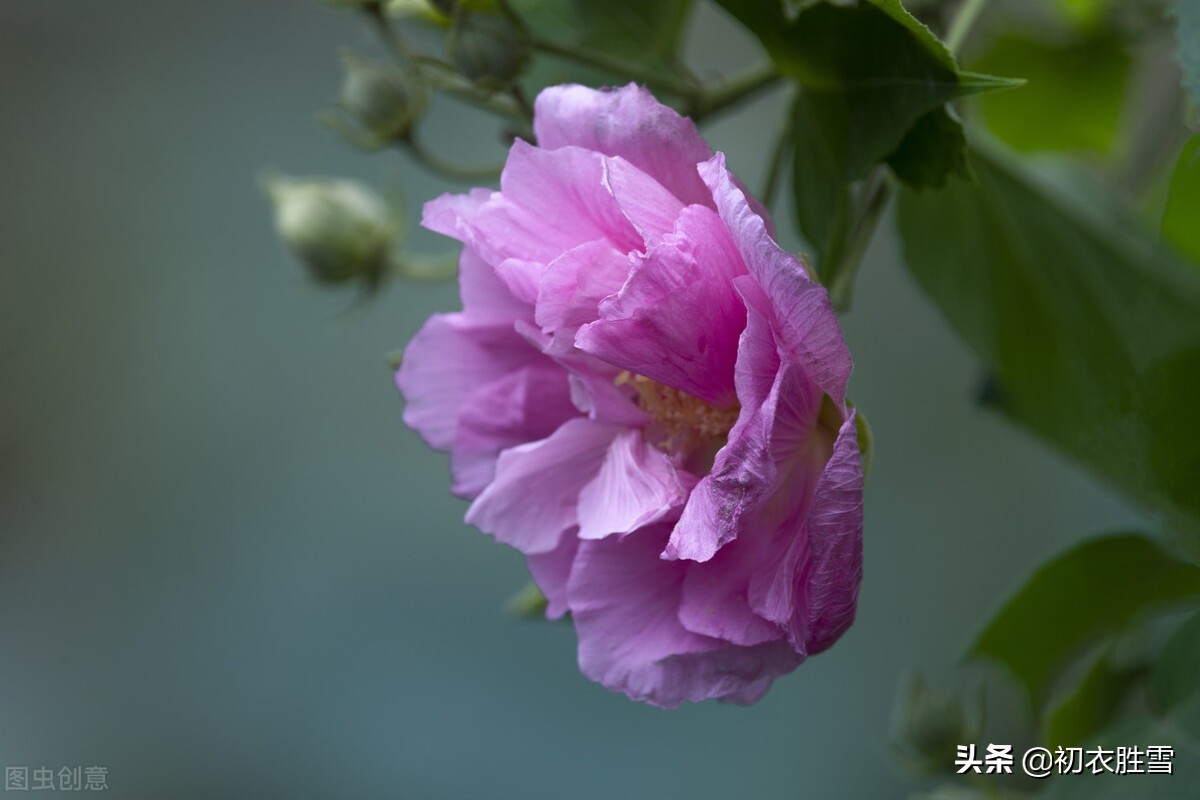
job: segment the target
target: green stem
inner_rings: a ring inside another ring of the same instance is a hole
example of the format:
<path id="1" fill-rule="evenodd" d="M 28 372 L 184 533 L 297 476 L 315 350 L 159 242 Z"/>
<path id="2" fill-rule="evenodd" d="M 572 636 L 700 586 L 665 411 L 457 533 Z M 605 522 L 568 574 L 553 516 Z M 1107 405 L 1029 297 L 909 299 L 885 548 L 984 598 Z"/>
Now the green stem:
<path id="1" fill-rule="evenodd" d="M 893 194 L 894 185 L 883 164 L 877 164 L 861 185 L 857 198 L 855 214 L 835 261 L 829 269 L 827 284 L 832 304 L 840 313 L 850 308 L 856 275 L 863 255 Z M 987 4 L 987 0 L 963 0 L 949 27 L 945 42 L 951 53 L 957 54 Z"/>
<path id="2" fill-rule="evenodd" d="M 792 137 L 792 129 L 789 113 L 785 120 L 774 144 L 768 165 L 761 200 L 765 207 L 771 208 L 778 190 L 781 172 L 788 152 L 794 143 Z"/>
<path id="3" fill-rule="evenodd" d="M 416 79 L 424 82 L 444 93 L 497 114 L 527 124 L 529 119 L 515 99 L 483 92 L 472 83 L 461 76 L 452 68 L 446 69 L 441 67 L 441 63 L 414 52 L 390 23 L 380 5 L 375 4 L 365 7 L 365 11 L 384 44 Z"/>
<path id="4" fill-rule="evenodd" d="M 735 78 L 724 84 L 712 89 L 702 90 L 693 96 L 691 103 L 690 114 L 694 121 L 698 122 L 705 118 L 749 99 L 755 95 L 776 85 L 783 78 L 772 64 Z"/>
<path id="5" fill-rule="evenodd" d="M 475 183 L 481 181 L 494 181 L 502 171 L 502 166 L 474 167 L 464 167 L 446 160 L 431 151 L 414 135 L 410 134 L 399 142 L 421 164 L 430 170 L 450 179 L 466 183 Z"/>
<path id="6" fill-rule="evenodd" d="M 891 198 L 892 184 L 884 166 L 880 164 L 876 166 L 864 181 L 859 191 L 855 215 L 847 234 L 837 260 L 830 271 L 828 279 L 828 288 L 832 304 L 836 310 L 843 313 L 850 308 L 855 279 L 865 251 Z"/>
<path id="7" fill-rule="evenodd" d="M 957 55 L 974 25 L 987 4 L 988 0 L 963 0 L 949 27 L 944 41 L 947 48 L 953 54 Z"/>
<path id="8" fill-rule="evenodd" d="M 389 260 L 389 269 L 394 275 L 409 280 L 432 282 L 444 281 L 456 277 L 458 270 L 458 260 L 455 255 L 431 256 L 408 253 L 393 255 Z"/>
<path id="9" fill-rule="evenodd" d="M 562 45 L 546 39 L 535 38 L 532 45 L 537 49 L 548 54 L 607 72 L 623 76 L 632 80 L 688 98 L 692 97 L 697 91 L 690 85 L 670 75 L 659 72 L 645 71 L 638 66 L 602 53 L 581 48 Z"/>

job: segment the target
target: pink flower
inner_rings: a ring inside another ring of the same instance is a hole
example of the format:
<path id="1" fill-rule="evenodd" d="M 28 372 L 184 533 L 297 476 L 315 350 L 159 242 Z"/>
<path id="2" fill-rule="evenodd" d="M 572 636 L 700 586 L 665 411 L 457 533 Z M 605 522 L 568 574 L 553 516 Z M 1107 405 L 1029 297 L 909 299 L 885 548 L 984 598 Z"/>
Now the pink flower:
<path id="1" fill-rule="evenodd" d="M 768 218 L 686 120 L 633 84 L 611 92 L 566 85 L 547 89 L 536 99 L 536 147 L 519 140 L 512 146 L 497 192 L 481 189 L 428 202 L 423 225 L 461 241 L 462 312 L 432 316 L 407 348 L 396 382 L 406 399 L 405 421 L 436 449 L 450 451 L 455 493 L 472 500 L 466 521 L 524 553 L 554 617 L 570 612 L 578 636 L 580 668 L 586 676 L 631 697 L 665 707 L 711 698 L 754 703 L 773 681 L 837 640 L 853 620 L 861 572 L 862 478 L 853 411 L 844 402 L 851 363 L 825 289 L 812 281 L 801 263 L 774 243 Z"/>

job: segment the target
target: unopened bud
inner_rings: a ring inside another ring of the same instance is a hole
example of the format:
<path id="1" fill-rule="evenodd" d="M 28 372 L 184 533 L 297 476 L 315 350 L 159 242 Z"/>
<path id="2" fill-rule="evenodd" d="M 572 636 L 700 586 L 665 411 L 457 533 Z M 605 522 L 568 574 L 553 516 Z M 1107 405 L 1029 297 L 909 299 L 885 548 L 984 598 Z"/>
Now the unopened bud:
<path id="1" fill-rule="evenodd" d="M 531 50 L 526 32 L 513 20 L 501 13 L 471 13 L 460 9 L 455 15 L 454 23 L 446 42 L 448 54 L 462 75 L 473 81 L 486 86 L 501 87 L 508 85 L 525 70 L 529 63 Z"/>
<path id="2" fill-rule="evenodd" d="M 923 676 L 917 672 L 899 694 L 893 714 L 893 741 L 903 757 L 918 772 L 929 774 L 945 770 L 953 765 L 957 746 L 973 738 L 962 701 L 956 694 L 937 690 L 929 686 Z"/>
<path id="3" fill-rule="evenodd" d="M 403 138 L 426 107 L 424 89 L 400 68 L 390 63 L 371 61 L 351 53 L 342 56 L 345 69 L 340 98 L 340 105 L 372 138 L 381 142 Z"/>
<path id="4" fill-rule="evenodd" d="M 359 279 L 372 286 L 378 282 L 384 272 L 397 229 L 382 198 L 366 186 L 348 179 L 270 177 L 263 182 L 274 204 L 276 227 L 279 235 L 316 281 L 328 284 L 337 284 Z"/>

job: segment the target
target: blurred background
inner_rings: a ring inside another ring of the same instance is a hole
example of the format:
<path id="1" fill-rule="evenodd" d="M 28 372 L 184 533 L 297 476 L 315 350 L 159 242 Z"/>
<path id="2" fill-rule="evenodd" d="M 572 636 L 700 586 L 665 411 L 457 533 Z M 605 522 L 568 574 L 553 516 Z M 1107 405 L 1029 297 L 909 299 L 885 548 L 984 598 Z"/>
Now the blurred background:
<path id="1" fill-rule="evenodd" d="M 404 344 L 429 313 L 457 307 L 455 286 L 394 284 L 370 303 L 316 289 L 275 239 L 269 205 L 255 182 L 264 169 L 357 177 L 389 192 L 402 183 L 410 212 L 450 187 L 391 153 L 361 155 L 313 120 L 338 95 L 338 47 L 376 48 L 371 32 L 355 17 L 309 0 L 212 0 L 203 4 L 9 0 L 0 9 L 0 144 L 5 190 L 0 199 L 0 756 L 3 766 L 107 766 L 110 796 L 125 798 L 291 797 L 320 798 L 902 797 L 915 785 L 890 759 L 887 729 L 897 682 L 915 667 L 946 683 L 963 682 L 955 664 L 981 623 L 1039 562 L 1083 536 L 1140 524 L 1136 513 L 1060 457 L 977 405 L 980 368 L 900 269 L 889 222 L 867 254 L 845 330 L 856 364 L 850 394 L 869 416 L 878 446 L 866 494 L 865 571 L 857 623 L 837 646 L 798 669 L 752 709 L 709 704 L 665 712 L 606 691 L 578 674 L 571 626 L 512 620 L 502 606 L 527 579 L 521 557 L 461 523 L 466 504 L 450 496 L 447 462 L 404 427 L 384 354 Z M 750 186 L 760 185 L 782 98 L 771 94 L 704 129 Z M 737 73 L 762 59 L 755 44 L 715 9 L 699 7 L 688 44 L 689 61 L 709 80 Z M 504 151 L 478 113 L 441 101 L 427 130 L 446 154 L 476 163 L 499 162 Z M 413 247 L 436 254 L 452 244 L 420 231 Z"/>

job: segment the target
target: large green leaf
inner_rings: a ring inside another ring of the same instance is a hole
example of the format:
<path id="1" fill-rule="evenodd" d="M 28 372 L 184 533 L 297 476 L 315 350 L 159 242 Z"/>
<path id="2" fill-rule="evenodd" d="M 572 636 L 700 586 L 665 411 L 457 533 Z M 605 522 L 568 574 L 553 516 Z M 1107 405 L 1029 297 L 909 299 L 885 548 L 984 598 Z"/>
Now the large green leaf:
<path id="1" fill-rule="evenodd" d="M 1168 198 L 1162 225 L 1162 234 L 1200 266 L 1200 135 L 1192 137 L 1184 147 L 1175 167 L 1170 183 Z"/>
<path id="2" fill-rule="evenodd" d="M 1004 413 L 1154 509 L 1163 512 L 1195 558 L 1200 552 L 1200 331 L 1200 275 L 1108 203 L 1102 190 L 1090 188 L 1086 206 L 996 157 L 975 152 L 972 161 L 978 184 L 954 181 L 940 192 L 901 192 L 897 215 L 908 269 L 951 324 L 997 375 Z"/>
<path id="3" fill-rule="evenodd" d="M 1131 62 L 1128 50 L 1120 40 L 1102 33 L 1067 43 L 1050 43 L 1016 34 L 1001 35 L 973 67 L 977 69 L 1025 78 L 1029 82 L 1019 91 L 991 94 L 978 100 L 989 128 L 996 136 L 1021 151 L 1084 150 L 1107 152 L 1113 149 L 1123 109 Z"/>
<path id="4" fill-rule="evenodd" d="M 1158 658 L 1151 673 L 1147 689 L 1148 698 L 1152 706 L 1160 712 L 1168 710 L 1180 704 L 1193 695 L 1200 693 L 1200 614 L 1197 614 L 1182 625 L 1170 638 Z"/>
<path id="5" fill-rule="evenodd" d="M 993 660 L 1003 665 L 1029 692 L 1036 706 L 1041 707 L 1056 676 L 1089 645 L 1123 630 L 1149 610 L 1200 597 L 1200 568 L 1174 558 L 1155 542 L 1141 535 L 1127 534 L 1088 540 L 1042 566 L 994 617 L 968 651 L 970 656 Z"/>
<path id="6" fill-rule="evenodd" d="M 661 70 L 663 76 L 678 82 L 677 56 L 690 14 L 692 0 L 507 0 L 537 40 L 551 42 L 564 48 L 581 48 L 614 62 L 644 70 Z M 570 82 L 598 85 L 629 79 L 620 73 L 585 65 L 566 58 L 539 58 L 523 82 L 531 94 L 548 85 Z"/>
<path id="7" fill-rule="evenodd" d="M 927 113 L 915 123 L 897 149 L 888 157 L 887 162 L 897 177 L 910 186 L 917 188 L 942 187 L 952 175 L 973 179 L 966 152 L 966 139 L 962 126 L 943 106 Z"/>
<path id="8" fill-rule="evenodd" d="M 1049 778 L 1041 797 L 1045 800 L 1179 800 L 1196 797 L 1200 781 L 1200 696 L 1195 696 L 1164 718 L 1143 717 L 1124 722 L 1093 739 L 1090 745 L 1115 752 L 1108 761 L 1116 768 L 1115 749 L 1137 747 L 1140 751 L 1140 770 L 1145 773 L 1147 766 L 1145 751 L 1148 746 L 1161 746 L 1171 748 L 1171 774 L 1120 774 L 1109 772 L 1060 775 Z"/>
<path id="9" fill-rule="evenodd" d="M 1077 686 L 1048 714 L 1046 722 L 1045 743 L 1049 748 L 1079 746 L 1110 722 L 1142 670 L 1114 663 L 1109 650 L 1105 650 L 1093 663 Z"/>
<path id="10" fill-rule="evenodd" d="M 965 170 L 965 140 L 957 123 L 943 110 L 947 101 L 962 95 L 1011 85 L 1005 80 L 958 72 L 952 56 L 930 31 L 909 15 L 896 0 L 879 0 L 840 7 L 823 2 L 805 6 L 792 21 L 783 14 L 781 3 L 722 3 L 757 34 L 781 71 L 799 83 L 799 93 L 793 109 L 794 165 L 793 195 L 797 223 L 813 250 L 819 274 L 826 277 L 842 251 L 842 240 L 850 223 L 849 184 L 864 178 L 875 164 L 889 159 L 899 178 L 918 186 L 941 185 L 950 173 Z"/>
<path id="11" fill-rule="evenodd" d="M 1177 56 L 1183 75 L 1183 81 L 1195 105 L 1200 107 L 1200 4 L 1193 0 L 1176 0 L 1174 7 L 1179 45 Z"/>

